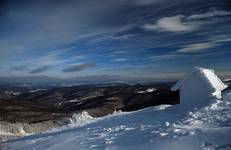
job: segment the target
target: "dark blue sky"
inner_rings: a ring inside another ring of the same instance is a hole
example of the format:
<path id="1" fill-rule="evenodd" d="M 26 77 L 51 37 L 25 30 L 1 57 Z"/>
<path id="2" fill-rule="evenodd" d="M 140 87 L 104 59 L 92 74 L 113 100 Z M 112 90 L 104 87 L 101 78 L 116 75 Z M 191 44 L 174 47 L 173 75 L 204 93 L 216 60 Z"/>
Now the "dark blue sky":
<path id="1" fill-rule="evenodd" d="M 67 0 L 63 1 L 55 0 L 40 0 L 36 1 L 32 0 L 25 1 L 19 0 L 0 0 L 0 72 L 1 76 L 38 76 L 40 75 L 63 78 L 95 76 L 104 78 L 106 76 L 118 76 L 118 79 L 132 78 L 133 77 L 142 79 L 147 78 L 174 78 L 189 70 L 194 66 L 199 66 L 213 68 L 223 75 L 231 74 L 231 3 L 229 0 L 121 0 Z"/>

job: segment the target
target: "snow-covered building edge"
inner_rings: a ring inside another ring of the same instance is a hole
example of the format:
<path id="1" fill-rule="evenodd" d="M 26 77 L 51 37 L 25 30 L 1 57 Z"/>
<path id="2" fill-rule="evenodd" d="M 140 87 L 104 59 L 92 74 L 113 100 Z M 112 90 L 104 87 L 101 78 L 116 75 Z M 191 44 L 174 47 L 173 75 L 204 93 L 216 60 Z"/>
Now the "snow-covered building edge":
<path id="1" fill-rule="evenodd" d="M 183 106 L 195 106 L 199 104 L 203 103 L 208 100 L 214 99 L 220 99 L 222 98 L 221 94 L 222 90 L 223 90 L 228 87 L 228 86 L 223 83 L 215 73 L 214 70 L 204 68 L 196 67 L 192 70 L 192 71 L 188 73 L 171 88 L 172 91 L 175 91 L 179 90 L 180 92 L 180 104 Z"/>

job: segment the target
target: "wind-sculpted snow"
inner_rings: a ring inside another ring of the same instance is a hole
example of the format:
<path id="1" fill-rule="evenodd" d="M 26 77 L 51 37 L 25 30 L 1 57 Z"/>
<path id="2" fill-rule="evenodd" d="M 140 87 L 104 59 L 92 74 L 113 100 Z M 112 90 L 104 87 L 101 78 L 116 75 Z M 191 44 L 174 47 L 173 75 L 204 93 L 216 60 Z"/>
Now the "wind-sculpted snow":
<path id="1" fill-rule="evenodd" d="M 2 149 L 17 149 L 21 150 L 34 149 L 42 150 L 46 149 L 51 150 L 61 149 L 65 150 L 80 149 L 97 149 L 115 150 L 120 149 L 132 150 L 136 149 L 173 150 L 196 150 L 231 149 L 231 92 L 226 92 L 223 96 L 223 100 L 216 100 L 216 99 L 208 101 L 206 105 L 188 110 L 181 109 L 180 105 L 176 106 L 161 106 L 148 108 L 133 112 L 117 112 L 111 115 L 99 118 L 92 118 L 86 113 L 76 116 L 78 119 L 72 124 L 77 124 L 80 122 L 82 125 L 74 127 L 72 126 L 66 128 L 55 132 L 34 135 L 9 141 L 1 144 Z M 80 118 L 85 118 L 85 120 Z"/>

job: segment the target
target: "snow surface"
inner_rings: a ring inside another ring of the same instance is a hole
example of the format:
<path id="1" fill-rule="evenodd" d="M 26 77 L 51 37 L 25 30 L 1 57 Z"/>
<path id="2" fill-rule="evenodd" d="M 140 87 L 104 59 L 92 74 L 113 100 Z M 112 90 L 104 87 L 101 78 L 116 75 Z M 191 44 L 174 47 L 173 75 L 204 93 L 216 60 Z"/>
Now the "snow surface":
<path id="1" fill-rule="evenodd" d="M 9 142 L 0 143 L 0 149 L 35 150 L 68 150 L 79 149 L 83 150 L 87 149 L 102 150 L 100 149 L 111 150 L 119 150 L 123 149 L 130 150 L 150 149 L 157 150 L 196 150 L 231 149 L 231 91 L 224 93 L 222 100 L 213 99 L 207 102 L 206 106 L 197 107 L 190 110 L 180 110 L 178 105 L 172 106 L 164 105 L 148 108 L 133 112 L 116 112 L 111 115 L 100 118 L 93 118 L 86 112 L 74 115 L 71 119 L 71 124 L 61 128 L 46 133 L 33 135 L 8 141 Z"/>
<path id="2" fill-rule="evenodd" d="M 214 70 L 206 69 L 202 68 L 198 69 L 200 70 L 200 74 L 202 74 L 202 76 L 204 79 L 205 80 L 208 82 L 209 86 L 211 85 L 214 90 L 217 91 L 221 91 L 225 89 L 226 87 L 227 89 L 227 85 L 224 84 L 218 77 L 215 73 Z"/>
<path id="3" fill-rule="evenodd" d="M 174 91 L 178 90 L 184 83 L 187 79 L 188 80 L 191 76 L 196 75 L 200 78 L 201 83 L 205 84 L 208 89 L 212 92 L 215 92 L 225 90 L 223 89 L 227 88 L 227 84 L 226 86 L 218 77 L 215 73 L 214 70 L 204 68 L 196 67 L 190 73 L 186 74 L 186 76 L 181 80 L 176 83 L 171 89 Z M 195 83 L 190 86 L 194 86 Z"/>
<path id="4" fill-rule="evenodd" d="M 228 82 L 226 81 L 231 81 L 231 78 L 227 78 L 222 81 Z"/>
<path id="5" fill-rule="evenodd" d="M 150 93 L 156 91 L 156 89 L 154 88 L 149 88 L 144 91 L 139 91 L 136 93 Z"/>

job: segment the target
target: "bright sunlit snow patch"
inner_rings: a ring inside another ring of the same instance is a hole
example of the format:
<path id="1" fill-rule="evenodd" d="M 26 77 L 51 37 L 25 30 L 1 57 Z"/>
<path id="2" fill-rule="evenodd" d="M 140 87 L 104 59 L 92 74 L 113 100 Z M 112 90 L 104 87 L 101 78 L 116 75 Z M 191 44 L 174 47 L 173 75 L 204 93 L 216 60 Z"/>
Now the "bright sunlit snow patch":
<path id="1" fill-rule="evenodd" d="M 73 115 L 72 118 L 69 119 L 70 123 L 69 125 L 72 127 L 79 127 L 91 122 L 95 120 L 93 117 L 88 114 L 88 112 L 84 111 L 82 113 L 76 114 Z"/>
<path id="2" fill-rule="evenodd" d="M 156 89 L 154 88 L 149 88 L 144 91 L 139 91 L 136 93 L 150 93 L 156 91 Z"/>

